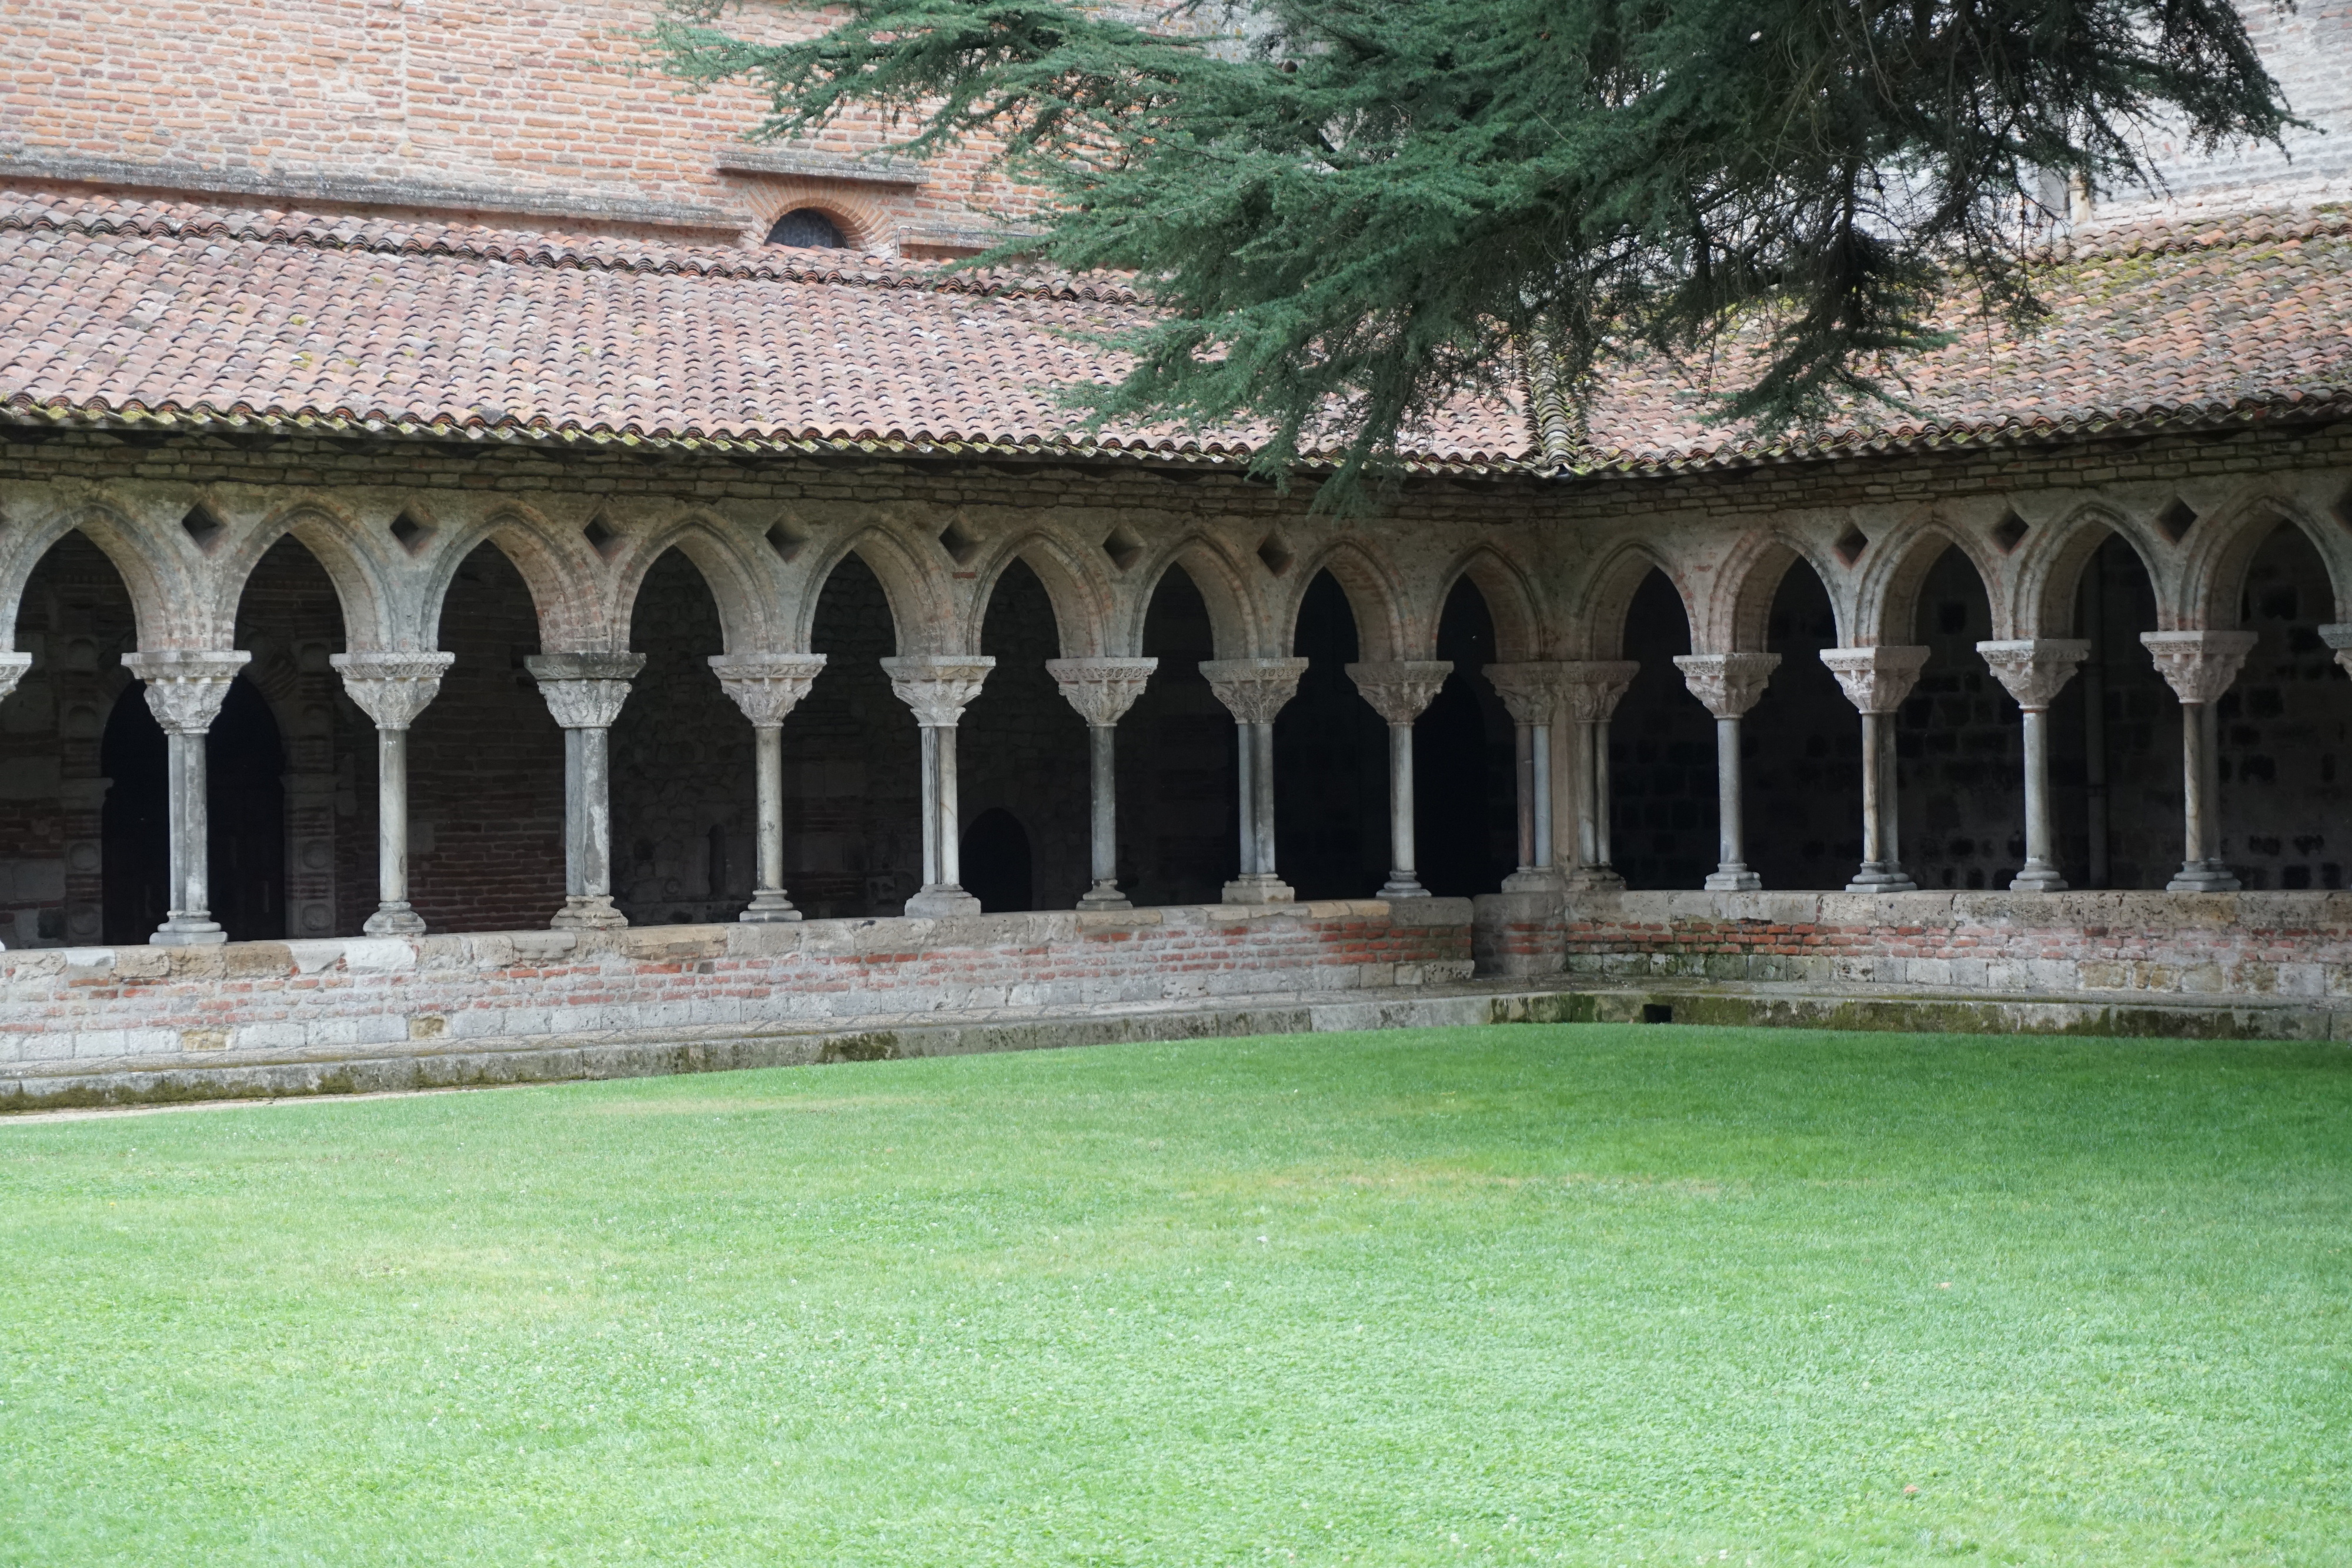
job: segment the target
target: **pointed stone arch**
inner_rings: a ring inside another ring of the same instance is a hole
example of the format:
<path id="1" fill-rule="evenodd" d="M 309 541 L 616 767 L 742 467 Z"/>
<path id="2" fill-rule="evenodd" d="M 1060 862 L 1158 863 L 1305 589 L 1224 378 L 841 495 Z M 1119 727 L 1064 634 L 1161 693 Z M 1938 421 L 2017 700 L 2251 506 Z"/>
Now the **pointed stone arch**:
<path id="1" fill-rule="evenodd" d="M 2337 622 L 2352 620 L 2352 572 L 2339 546 L 2339 531 L 2323 527 L 2295 497 L 2267 487 L 2236 498 L 2199 522 L 2198 531 L 2205 535 L 2185 564 L 2178 598 L 2177 621 L 2167 621 L 2165 629 L 2213 630 L 2235 628 L 2240 622 L 2240 601 L 2256 554 L 2280 526 L 2293 526 L 2306 538 L 2328 571 Z"/>
<path id="2" fill-rule="evenodd" d="M 1244 574 L 1227 554 L 1203 535 L 1189 535 L 1173 542 L 1145 568 L 1136 572 L 1137 592 L 1129 606 L 1120 644 L 1127 649 L 1142 648 L 1145 622 L 1157 591 L 1171 567 L 1181 567 L 1201 596 L 1209 613 L 1216 658 L 1224 659 L 1265 655 L 1269 644 L 1252 609 Z"/>
<path id="3" fill-rule="evenodd" d="M 1628 541 L 1606 555 L 1588 577 L 1576 624 L 1577 656 L 1591 659 L 1615 659 L 1622 656 L 1628 615 L 1637 591 L 1654 570 L 1664 575 L 1675 590 L 1691 630 L 1695 648 L 1704 622 L 1684 575 L 1659 554 L 1639 541 Z"/>
<path id="4" fill-rule="evenodd" d="M 740 535 L 707 515 L 696 511 L 635 538 L 619 564 L 614 582 L 614 621 L 623 628 L 630 627 L 646 580 L 662 558 L 674 549 L 685 557 L 700 576 L 718 610 L 726 652 L 782 651 L 787 632 L 781 609 L 782 595 L 775 575 L 759 558 L 763 551 L 746 551 Z"/>
<path id="5" fill-rule="evenodd" d="M 1855 600 L 1856 612 L 1848 632 L 1852 646 L 1899 645 L 1913 643 L 1920 592 L 1930 571 L 1947 550 L 1957 547 L 1969 560 L 1986 593 L 1995 638 L 2010 638 L 2014 622 L 2002 590 L 2004 574 L 1985 556 L 1982 544 L 1967 531 L 1950 526 L 1931 514 L 1902 523 L 1873 544 L 1877 561 L 1864 575 Z"/>
<path id="6" fill-rule="evenodd" d="M 421 644 L 404 647 L 394 596 L 387 589 L 385 563 L 357 520 L 311 498 L 269 514 L 237 540 L 231 554 L 222 562 L 218 580 L 220 601 L 214 613 L 232 628 L 247 587 L 266 555 L 283 538 L 291 536 L 316 560 L 337 595 L 347 649 L 375 651 L 415 651 Z"/>
<path id="7" fill-rule="evenodd" d="M 809 651 L 819 601 L 832 574 L 849 555 L 856 554 L 879 581 L 890 610 L 896 648 L 900 655 L 939 654 L 966 651 L 952 645 L 961 638 L 961 622 L 953 614 L 951 599 L 935 573 L 893 536 L 870 527 L 833 541 L 810 570 L 802 599 L 793 611 L 792 635 L 785 652 Z"/>
<path id="8" fill-rule="evenodd" d="M 1479 592 L 1495 630 L 1497 661 L 1507 663 L 1532 661 L 1544 657 L 1549 641 L 1538 595 L 1525 570 L 1490 544 L 1482 544 L 1456 558 L 1441 575 L 1426 617 L 1431 632 L 1431 647 L 1435 645 L 1436 629 L 1456 584 L 1466 577 Z"/>
<path id="9" fill-rule="evenodd" d="M 1704 631 L 1694 626 L 1695 645 L 1704 635 L 1707 648 L 1727 652 L 1764 652 L 1772 606 L 1788 572 L 1801 561 L 1810 568 L 1828 595 L 1842 642 L 1850 637 L 1854 619 L 1850 594 L 1840 592 L 1848 575 L 1835 570 L 1811 541 L 1795 533 L 1776 529 L 1745 538 L 1716 574 L 1716 589 Z"/>
<path id="10" fill-rule="evenodd" d="M 541 648 L 545 653 L 622 652 L 628 633 L 625 620 L 615 628 L 597 589 L 604 563 L 578 528 L 563 527 L 530 509 L 504 505 L 467 526 L 454 530 L 446 546 L 436 549 L 425 600 L 430 607 L 425 624 L 431 645 L 437 646 L 440 616 L 450 585 L 467 556 L 484 541 L 492 544 L 518 571 L 531 595 L 539 622 Z"/>
<path id="11" fill-rule="evenodd" d="M 1404 615 L 1405 595 L 1394 571 L 1373 551 L 1357 539 L 1340 539 L 1332 543 L 1292 575 L 1292 584 L 1279 608 L 1277 656 L 1287 655 L 1306 595 L 1319 574 L 1328 571 L 1341 589 L 1356 622 L 1360 659 L 1370 663 L 1420 656 L 1434 642 L 1434 621 L 1417 627 L 1408 625 Z"/>
<path id="12" fill-rule="evenodd" d="M 2159 630 L 2176 630 L 2180 625 L 2179 570 L 2162 559 L 2158 539 L 2147 523 L 2102 502 L 2092 501 L 2075 508 L 2058 522 L 2035 530 L 2043 537 L 2019 569 L 2017 632 L 2021 637 L 2068 637 L 2075 635 L 2077 598 L 2084 573 L 2109 537 L 2122 538 L 2137 559 L 2155 591 Z"/>
<path id="13" fill-rule="evenodd" d="M 112 563 L 130 597 L 139 647 L 201 646 L 202 629 L 189 624 L 184 607 L 194 599 L 184 571 L 152 549 L 146 534 L 128 514 L 105 502 L 91 502 L 19 519 L 11 507 L 13 526 L 0 531 L 0 612 L 5 612 L 6 646 L 13 647 L 24 592 L 41 559 L 66 536 L 79 531 Z"/>
<path id="14" fill-rule="evenodd" d="M 1104 574 L 1060 540 L 1041 530 L 1030 530 L 992 544 L 975 567 L 976 582 L 966 611 L 965 647 L 978 649 L 984 621 L 1003 574 L 1013 559 L 1024 561 L 1039 579 L 1052 605 L 1063 658 L 1088 658 L 1107 655 L 1115 623 L 1114 594 Z"/>

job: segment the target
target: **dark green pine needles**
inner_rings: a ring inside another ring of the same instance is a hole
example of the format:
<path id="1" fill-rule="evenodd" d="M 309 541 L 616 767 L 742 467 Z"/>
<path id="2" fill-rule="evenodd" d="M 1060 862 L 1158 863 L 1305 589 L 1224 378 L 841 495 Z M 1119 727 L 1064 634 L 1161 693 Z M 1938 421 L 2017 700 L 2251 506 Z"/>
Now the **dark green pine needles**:
<path id="1" fill-rule="evenodd" d="M 1274 0 L 1234 10 L 1213 0 L 1108 7 L 1042 0 L 849 0 L 821 36 L 782 45 L 746 42 L 727 29 L 728 0 L 677 0 L 653 38 L 672 70 L 692 81 L 751 80 L 772 99 L 757 139 L 794 138 L 854 110 L 882 109 L 918 156 L 976 137 L 994 141 L 1012 172 L 1051 187 L 1061 204 L 1026 249 L 1070 269 L 1131 269 L 1161 314 L 1109 341 L 1135 357 L 1123 381 L 1083 393 L 1094 419 L 1200 425 L 1255 415 L 1276 427 L 1257 462 L 1270 475 L 1345 445 L 1342 493 L 1452 400 L 1529 374 L 1560 387 L 1574 408 L 1611 352 L 1706 353 L 1736 331 L 1744 346 L 1717 409 L 1735 421 L 1808 422 L 1854 398 L 1900 397 L 1899 356 L 1938 341 L 1933 313 L 1952 290 L 2020 318 L 2037 309 L 2023 260 L 2073 182 L 2100 190 L 2149 183 L 2140 133 L 2158 122 L 2194 146 L 2275 139 L 2294 120 L 2227 0 Z"/>

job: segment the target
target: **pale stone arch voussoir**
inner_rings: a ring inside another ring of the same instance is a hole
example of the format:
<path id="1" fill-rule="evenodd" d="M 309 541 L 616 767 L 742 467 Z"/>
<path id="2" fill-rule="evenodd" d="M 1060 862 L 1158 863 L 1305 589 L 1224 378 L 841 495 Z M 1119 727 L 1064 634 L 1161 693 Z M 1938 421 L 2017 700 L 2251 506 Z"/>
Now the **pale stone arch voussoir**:
<path id="1" fill-rule="evenodd" d="M 79 531 L 108 558 L 123 581 L 130 598 L 140 648 L 226 646 L 226 640 L 204 642 L 213 628 L 186 611 L 197 599 L 183 566 L 154 549 L 146 530 L 127 512 L 106 501 L 85 500 L 37 510 L 13 506 L 7 510 L 8 528 L 0 531 L 0 605 L 6 614 L 7 646 L 13 648 L 16 625 L 26 585 L 42 559 L 68 534 Z"/>
<path id="2" fill-rule="evenodd" d="M 1278 655 L 1288 655 L 1294 643 L 1297 619 L 1307 593 L 1318 575 L 1328 570 L 1345 595 L 1356 625 L 1360 661 L 1376 663 L 1422 657 L 1434 640 L 1433 622 L 1425 627 L 1408 624 L 1405 616 L 1406 595 L 1397 573 L 1373 547 L 1360 538 L 1336 539 L 1287 576 L 1287 585 L 1277 604 Z"/>
<path id="3" fill-rule="evenodd" d="M 1456 584 L 1466 578 L 1484 601 L 1496 633 L 1497 663 L 1517 663 L 1545 658 L 1552 639 L 1546 634 L 1547 621 L 1530 575 L 1491 543 L 1482 543 L 1456 557 L 1439 577 L 1433 597 L 1426 603 L 1433 649 L 1436 632 Z"/>
<path id="4" fill-rule="evenodd" d="M 782 610 L 782 597 L 772 550 L 755 537 L 748 542 L 741 532 L 698 509 L 633 536 L 627 551 L 614 564 L 613 618 L 626 636 L 646 580 L 660 560 L 674 549 L 685 557 L 699 574 L 717 608 L 726 653 L 783 651 L 788 633 Z"/>
<path id="5" fill-rule="evenodd" d="M 1702 619 L 1690 585 L 1689 575 L 1645 542 L 1628 539 L 1601 554 L 1586 575 L 1578 601 L 1579 611 L 1572 631 L 1575 657 L 1610 661 L 1622 657 L 1628 619 L 1634 595 L 1653 570 L 1664 573 L 1675 591 L 1688 624 L 1694 649 L 1698 649 Z"/>
<path id="6" fill-rule="evenodd" d="M 1004 573 L 1016 559 L 1027 564 L 1044 585 L 1055 620 L 1060 656 L 1066 658 L 1098 658 L 1108 653 L 1117 618 L 1116 597 L 1105 572 L 1062 539 L 1042 529 L 1029 529 L 992 542 L 974 564 L 975 581 L 967 606 L 966 647 L 978 649 L 987 612 Z"/>
<path id="7" fill-rule="evenodd" d="M 2018 610 L 2014 633 L 2021 638 L 2070 637 L 2075 634 L 2077 594 L 2084 574 L 2099 549 L 2113 537 L 2121 537 L 2134 552 L 2155 593 L 2160 630 L 2174 630 L 2179 625 L 2179 563 L 2149 523 L 2102 500 L 2091 499 L 2059 518 L 2034 530 L 2016 566 Z"/>
<path id="8" fill-rule="evenodd" d="M 954 612 L 954 599 L 939 571 L 891 534 L 869 526 L 833 540 L 812 566 L 802 601 L 793 609 L 791 652 L 809 651 L 817 608 L 828 580 L 848 557 L 855 554 L 872 571 L 881 586 L 891 614 L 896 652 L 902 656 L 940 655 L 971 652 L 961 645 L 961 620 Z"/>
<path id="9" fill-rule="evenodd" d="M 394 565 L 386 557 L 400 549 L 387 530 L 380 550 L 363 523 L 313 497 L 305 497 L 264 516 L 258 525 L 237 538 L 233 556 L 223 562 L 216 612 L 233 626 L 245 592 L 265 555 L 284 538 L 293 537 L 321 567 L 336 594 L 347 650 L 386 651 L 399 648 L 402 627 L 394 610 L 396 600 L 388 581 Z"/>
<path id="10" fill-rule="evenodd" d="M 1214 656 L 1219 659 L 1287 655 L 1287 643 L 1274 651 L 1246 584 L 1248 580 L 1237 563 L 1208 536 L 1192 532 L 1169 542 L 1135 570 L 1136 592 L 1128 606 L 1129 622 L 1122 642 L 1128 649 L 1141 650 L 1150 604 L 1171 569 L 1181 569 L 1202 597 L 1210 618 Z"/>
<path id="11" fill-rule="evenodd" d="M 1812 571 L 1830 599 L 1840 645 L 1846 645 L 1854 623 L 1852 574 L 1836 569 L 1832 555 L 1796 530 L 1778 528 L 1745 535 L 1715 573 L 1715 587 L 1706 620 L 1710 647 L 1726 652 L 1765 652 L 1771 608 L 1789 572 L 1801 562 Z"/>
<path id="12" fill-rule="evenodd" d="M 2013 620 L 2003 587 L 2005 573 L 1989 556 L 1983 542 L 1931 512 L 1905 519 L 1873 541 L 1856 598 L 1851 646 L 1906 645 L 1916 643 L 1916 613 L 1920 594 L 1928 574 L 1948 549 L 1957 547 L 1976 570 L 1990 608 L 1994 639 L 2010 638 Z"/>
<path id="13" fill-rule="evenodd" d="M 2297 497 L 2266 486 L 2235 497 L 2198 522 L 2190 536 L 2191 549 L 2182 574 L 2178 626 L 2168 621 L 2166 630 L 2221 630 L 2236 628 L 2241 622 L 2241 600 L 2256 554 L 2282 525 L 2293 526 L 2308 539 L 2328 570 L 2336 622 L 2352 621 L 2352 562 L 2347 559 L 2337 529 L 2323 526 Z"/>
<path id="14" fill-rule="evenodd" d="M 449 588 L 466 558 L 484 542 L 491 544 L 516 568 L 531 595 L 538 619 L 542 653 L 603 653 L 625 651 L 626 623 L 614 630 L 603 587 L 606 564 L 577 527 L 506 502 L 478 519 L 453 528 L 445 547 L 437 551 L 425 593 L 429 610 L 426 627 L 437 647 L 439 617 Z"/>

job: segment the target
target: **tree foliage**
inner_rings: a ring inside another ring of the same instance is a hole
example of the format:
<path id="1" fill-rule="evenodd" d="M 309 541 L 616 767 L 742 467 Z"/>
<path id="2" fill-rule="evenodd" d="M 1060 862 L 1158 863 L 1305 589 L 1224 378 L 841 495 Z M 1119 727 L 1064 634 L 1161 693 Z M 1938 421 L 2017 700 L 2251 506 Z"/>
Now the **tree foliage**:
<path id="1" fill-rule="evenodd" d="M 1735 421 L 1808 422 L 1856 397 L 1900 397 L 1900 356 L 1938 341 L 1935 313 L 1955 289 L 2018 317 L 2035 313 L 2029 251 L 2071 181 L 2110 189 L 2152 180 L 2141 140 L 2158 124 L 2200 146 L 2278 138 L 2293 120 L 2228 0 L 1259 0 L 1240 9 L 1204 0 L 1118 8 L 1049 0 L 847 0 L 821 35 L 781 45 L 746 40 L 728 29 L 728 0 L 676 0 L 654 37 L 671 70 L 695 82 L 749 79 L 772 99 L 758 138 L 796 138 L 855 110 L 883 110 L 918 157 L 984 138 L 1017 177 L 1047 184 L 1058 204 L 1028 249 L 1070 269 L 1131 269 L 1160 312 L 1117 344 L 1135 356 L 1125 380 L 1091 394 L 1097 421 L 1272 422 L 1263 468 L 1286 471 L 1307 450 L 1348 449 L 1342 479 L 1386 460 L 1434 410 L 1535 370 L 1580 392 L 1623 352 L 1706 355 L 1732 333 L 1754 349 L 1717 411 Z"/>

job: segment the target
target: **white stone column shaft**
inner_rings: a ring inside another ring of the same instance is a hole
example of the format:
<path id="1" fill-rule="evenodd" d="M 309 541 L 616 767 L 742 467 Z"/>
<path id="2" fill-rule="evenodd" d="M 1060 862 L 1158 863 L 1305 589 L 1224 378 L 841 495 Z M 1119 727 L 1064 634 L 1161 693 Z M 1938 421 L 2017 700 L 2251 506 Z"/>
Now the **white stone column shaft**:
<path id="1" fill-rule="evenodd" d="M 1860 713 L 1862 727 L 1864 860 L 1845 891 L 1856 893 L 1914 891 L 1917 884 L 1902 870 L 1898 842 L 1899 800 L 1896 768 L 1895 715 L 1915 687 L 1931 651 L 1925 646 L 1882 646 L 1823 649 L 1820 656 Z"/>
<path id="2" fill-rule="evenodd" d="M 532 655 L 525 661 L 554 717 L 565 731 L 566 901 L 551 923 L 554 929 L 616 929 L 627 923 L 613 902 L 611 880 L 608 737 L 645 662 L 644 654 L 592 653 Z"/>
<path id="3" fill-rule="evenodd" d="M 1090 758 L 1090 887 L 1077 903 L 1080 909 L 1125 909 L 1132 906 L 1117 883 L 1116 762 L 1116 727 L 1144 690 L 1158 664 L 1157 658 L 1050 659 L 1045 665 L 1063 695 L 1088 727 Z"/>
<path id="4" fill-rule="evenodd" d="M 1345 669 L 1360 692 L 1389 727 L 1391 868 L 1379 896 L 1387 899 L 1426 897 L 1429 892 L 1418 880 L 1416 867 L 1413 725 L 1439 693 L 1454 668 L 1451 661 L 1395 661 L 1349 664 Z"/>
<path id="5" fill-rule="evenodd" d="M 1556 861 L 1551 768 L 1553 720 L 1562 703 L 1564 666 L 1559 663 L 1529 661 L 1486 665 L 1483 672 L 1514 721 L 1519 866 L 1502 883 L 1503 891 L 1514 893 L 1558 893 L 1567 885 Z"/>
<path id="6" fill-rule="evenodd" d="M 1602 891 L 1622 889 L 1623 878 L 1612 869 L 1609 821 L 1611 806 L 1608 747 L 1609 725 L 1615 709 L 1641 666 L 1629 661 L 1578 661 L 1560 664 L 1567 712 L 1575 729 L 1570 795 L 1575 817 L 1574 865 L 1568 877 L 1571 887 Z"/>
<path id="7" fill-rule="evenodd" d="M 2167 892 L 2220 892 L 2238 890 L 2242 884 L 2221 858 L 2218 723 L 2217 706 L 2258 642 L 2258 633 L 2245 631 L 2195 631 L 2142 633 L 2140 639 L 2183 707 L 2184 863 L 2167 885 Z"/>
<path id="8" fill-rule="evenodd" d="M 1289 903 L 1296 892 L 1279 879 L 1276 864 L 1273 726 L 1276 716 L 1295 695 L 1308 660 L 1295 658 L 1207 660 L 1198 665 L 1213 690 L 1236 720 L 1240 823 L 1240 873 L 1223 890 L 1223 902 L 1238 904 Z"/>
<path id="9" fill-rule="evenodd" d="M 2070 638 L 1980 642 L 1976 646 L 1993 674 L 2021 706 L 2025 791 L 2026 862 L 2011 883 L 2011 891 L 2063 892 L 2067 886 L 2057 867 L 2049 782 L 2047 715 L 2050 705 L 2091 650 L 2088 642 Z"/>
<path id="10" fill-rule="evenodd" d="M 824 654 L 756 653 L 711 656 L 708 661 L 724 689 L 755 727 L 756 884 L 751 901 L 739 915 L 739 921 L 753 924 L 798 921 L 803 917 L 784 892 L 782 724 L 805 695 L 826 662 Z"/>
<path id="11" fill-rule="evenodd" d="M 1743 778 L 1740 718 L 1759 700 L 1780 655 L 1757 653 L 1680 655 L 1673 661 L 1684 674 L 1686 685 L 1716 718 L 1718 783 L 1719 867 L 1702 883 L 1707 891 L 1753 891 L 1761 888 L 1760 879 L 1746 865 L 1744 842 Z"/>
<path id="12" fill-rule="evenodd" d="M 961 712 L 979 693 L 996 660 L 980 655 L 889 657 L 880 661 L 896 694 L 914 713 L 921 731 L 924 883 L 905 907 L 910 916 L 940 917 L 980 913 L 979 901 L 960 884 L 960 812 L 958 804 L 956 733 Z"/>
<path id="13" fill-rule="evenodd" d="M 122 655 L 123 667 L 145 684 L 145 700 L 167 736 L 170 903 L 165 920 L 149 940 L 157 946 L 208 946 L 225 942 L 226 934 L 209 914 L 208 814 L 205 739 L 237 672 L 249 661 L 250 654 L 241 650 L 156 650 Z"/>
<path id="14" fill-rule="evenodd" d="M 374 724 L 378 733 L 379 904 L 362 925 L 366 935 L 411 936 L 425 933 L 426 924 L 414 912 L 409 898 L 408 733 L 415 719 L 436 695 L 441 680 L 455 661 L 452 653 L 436 652 L 420 653 L 362 653 L 330 655 L 330 664 L 341 674 L 347 693 Z"/>

